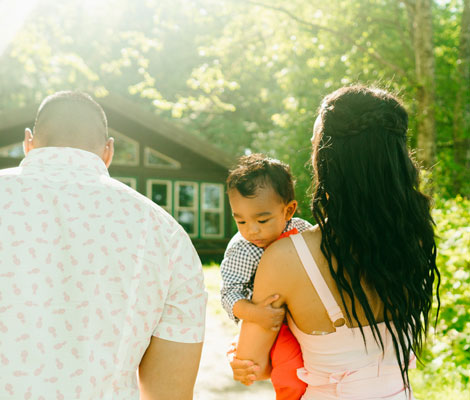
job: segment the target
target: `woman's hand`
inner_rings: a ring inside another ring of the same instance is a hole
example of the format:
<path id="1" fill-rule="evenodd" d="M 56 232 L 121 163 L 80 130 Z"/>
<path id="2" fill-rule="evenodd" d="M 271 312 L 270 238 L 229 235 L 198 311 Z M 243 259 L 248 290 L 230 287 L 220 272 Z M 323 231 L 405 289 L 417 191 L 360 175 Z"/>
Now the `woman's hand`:
<path id="1" fill-rule="evenodd" d="M 272 303 L 278 300 L 280 295 L 275 294 L 267 297 L 259 303 L 252 302 L 253 306 L 252 319 L 250 322 L 256 323 L 263 327 L 264 329 L 273 331 L 277 333 L 280 329 L 284 320 L 286 311 L 284 307 L 273 307 Z"/>

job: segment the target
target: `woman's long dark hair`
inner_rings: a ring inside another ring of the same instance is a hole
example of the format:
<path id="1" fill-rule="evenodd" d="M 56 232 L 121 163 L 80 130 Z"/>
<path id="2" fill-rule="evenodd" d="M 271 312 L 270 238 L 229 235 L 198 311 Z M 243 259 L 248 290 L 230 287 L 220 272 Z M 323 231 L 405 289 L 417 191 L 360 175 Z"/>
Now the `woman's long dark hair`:
<path id="1" fill-rule="evenodd" d="M 372 310 L 361 282 L 365 282 L 375 289 L 384 306 L 383 319 L 391 334 L 405 387 L 409 389 L 408 368 L 412 352 L 419 355 L 429 324 L 429 314 L 432 306 L 434 281 L 437 277 L 436 294 L 439 308 L 439 290 L 440 275 L 436 266 L 436 251 L 434 225 L 430 212 L 430 198 L 420 192 L 418 170 L 407 149 L 406 138 L 408 119 L 406 111 L 396 98 L 383 90 L 354 86 L 337 90 L 324 99 L 319 112 L 319 127 L 313 140 L 313 153 L 314 183 L 312 212 L 322 232 L 321 250 L 328 261 L 330 271 L 337 285 L 349 322 L 354 318 L 364 335 L 356 310 L 358 300 L 377 342 L 383 347 L 383 342 Z M 351 300 L 351 311 L 346 307 L 345 294 Z M 336 258 L 337 266 L 333 267 L 332 258 Z"/>

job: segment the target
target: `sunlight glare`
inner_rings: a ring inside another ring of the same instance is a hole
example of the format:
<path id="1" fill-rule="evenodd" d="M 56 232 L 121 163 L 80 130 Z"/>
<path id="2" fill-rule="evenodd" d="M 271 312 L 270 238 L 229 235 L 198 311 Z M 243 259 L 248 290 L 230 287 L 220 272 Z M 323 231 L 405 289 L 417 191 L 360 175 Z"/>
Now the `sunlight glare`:
<path id="1" fill-rule="evenodd" d="M 108 0 L 84 0 L 80 1 L 80 7 L 82 7 L 85 11 L 86 9 L 86 14 L 89 16 L 106 13 L 106 9 L 107 11 L 111 6 L 112 8 L 112 1 Z"/>
<path id="2" fill-rule="evenodd" d="M 4 0 L 0 2 L 0 56 L 1 56 L 11 41 L 12 41 L 23 26 L 25 21 L 39 0 L 22 0 L 14 2 L 8 0 Z"/>

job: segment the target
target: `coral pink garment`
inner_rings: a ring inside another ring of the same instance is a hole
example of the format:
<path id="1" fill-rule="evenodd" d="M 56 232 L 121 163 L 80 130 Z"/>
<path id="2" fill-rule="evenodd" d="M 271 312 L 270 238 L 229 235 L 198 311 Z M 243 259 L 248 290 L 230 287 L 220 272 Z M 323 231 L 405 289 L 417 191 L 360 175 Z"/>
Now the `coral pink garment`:
<path id="1" fill-rule="evenodd" d="M 286 324 L 283 324 L 281 328 L 278 336 L 271 350 L 271 363 L 272 365 L 271 380 L 276 393 L 276 400 L 298 400 L 306 392 L 307 384 L 299 379 L 296 371 L 304 366 L 301 349 L 299 343 Z"/>
<path id="2" fill-rule="evenodd" d="M 359 328 L 349 328 L 345 325 L 336 328 L 336 332 L 324 335 L 316 335 L 306 334 L 297 327 L 292 317 L 288 314 L 288 323 L 292 332 L 300 343 L 305 367 L 298 369 L 298 377 L 309 385 L 301 400 L 377 400 L 381 399 L 396 400 L 404 400 L 413 399 L 412 393 L 405 391 L 390 333 L 383 322 L 378 324 L 384 344 L 384 350 L 377 344 L 369 327 L 363 327 L 367 346 L 367 352 Z M 301 234 L 290 236 L 296 248 L 300 258 L 311 280 L 325 307 L 332 322 L 337 321 L 343 317 L 342 312 L 328 288 Z M 414 356 L 409 368 L 415 368 Z"/>

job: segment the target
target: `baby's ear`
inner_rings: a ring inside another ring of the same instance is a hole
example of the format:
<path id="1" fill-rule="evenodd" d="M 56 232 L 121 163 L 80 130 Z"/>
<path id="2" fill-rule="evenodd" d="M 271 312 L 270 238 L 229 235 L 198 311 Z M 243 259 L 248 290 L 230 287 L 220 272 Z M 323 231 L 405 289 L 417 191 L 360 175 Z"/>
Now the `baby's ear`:
<path id="1" fill-rule="evenodd" d="M 297 208 L 297 204 L 298 204 L 296 200 L 291 200 L 290 202 L 286 204 L 285 209 L 285 216 L 286 220 L 290 220 L 293 216 Z"/>

